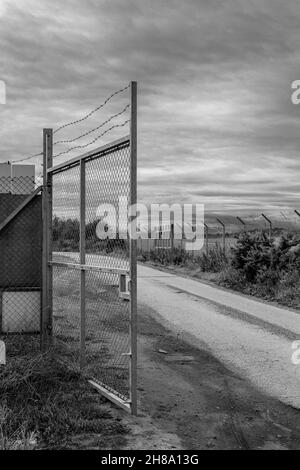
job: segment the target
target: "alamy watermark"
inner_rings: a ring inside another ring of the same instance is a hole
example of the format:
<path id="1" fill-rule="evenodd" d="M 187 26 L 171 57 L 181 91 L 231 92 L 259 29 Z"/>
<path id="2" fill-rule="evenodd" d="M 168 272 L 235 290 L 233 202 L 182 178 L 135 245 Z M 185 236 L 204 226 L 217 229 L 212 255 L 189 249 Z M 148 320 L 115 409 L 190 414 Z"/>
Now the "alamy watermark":
<path id="1" fill-rule="evenodd" d="M 291 361 L 293 365 L 300 365 L 300 340 L 298 340 L 292 342 L 292 348 L 293 352 L 291 357 Z"/>
<path id="2" fill-rule="evenodd" d="M 97 218 L 99 221 L 96 228 L 96 234 L 98 238 L 102 240 L 113 239 L 145 239 L 172 238 L 175 240 L 185 240 L 185 249 L 190 251 L 201 250 L 204 243 L 204 204 L 151 204 L 150 206 L 140 203 L 133 205 L 129 205 L 127 197 L 120 196 L 117 204 L 105 203 L 98 206 L 96 213 Z"/>
<path id="3" fill-rule="evenodd" d="M 294 105 L 296 105 L 300 104 L 300 80 L 294 80 L 291 84 L 291 89 L 294 90 L 291 95 L 291 100 Z"/>
<path id="4" fill-rule="evenodd" d="M 2 341 L 0 341 L 0 365 L 5 365 L 6 363 L 6 350 L 5 343 Z"/>
<path id="5" fill-rule="evenodd" d="M 0 80 L 0 105 L 5 105 L 6 103 L 6 85 L 4 81 L 2 80 Z"/>

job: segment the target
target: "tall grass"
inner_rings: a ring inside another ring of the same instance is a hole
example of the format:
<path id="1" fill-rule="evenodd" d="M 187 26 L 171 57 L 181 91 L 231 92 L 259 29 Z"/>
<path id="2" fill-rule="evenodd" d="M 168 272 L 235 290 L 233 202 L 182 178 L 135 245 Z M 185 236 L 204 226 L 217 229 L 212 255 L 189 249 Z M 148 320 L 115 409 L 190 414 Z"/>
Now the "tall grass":
<path id="1" fill-rule="evenodd" d="M 211 248 L 207 254 L 188 251 L 177 248 L 172 250 L 168 249 L 157 249 L 153 250 L 148 253 L 140 253 L 139 259 L 142 261 L 149 261 L 166 266 L 184 266 L 193 269 L 199 269 L 204 272 L 207 271 L 218 272 L 226 266 L 229 259 L 217 243 L 215 247 Z"/>
<path id="2" fill-rule="evenodd" d="M 86 380 L 78 373 L 70 370 L 56 360 L 51 353 L 41 355 L 38 351 L 38 345 L 33 346 L 34 341 L 39 339 L 27 335 L 21 336 L 7 336 L 5 340 L 7 348 L 8 360 L 6 366 L 0 366 L 0 450 L 6 450 L 42 448 L 52 449 L 69 448 L 73 446 L 72 441 L 76 435 L 95 434 L 99 447 L 111 437 L 123 435 L 126 431 L 120 422 L 114 419 L 102 397 L 90 387 Z"/>

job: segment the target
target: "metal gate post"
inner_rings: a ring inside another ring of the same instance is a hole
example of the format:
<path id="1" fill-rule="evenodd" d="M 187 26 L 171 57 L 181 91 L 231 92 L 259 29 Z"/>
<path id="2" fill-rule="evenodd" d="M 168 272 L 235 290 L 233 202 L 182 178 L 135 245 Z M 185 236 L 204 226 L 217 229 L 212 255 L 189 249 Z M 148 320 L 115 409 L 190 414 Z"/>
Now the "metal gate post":
<path id="1" fill-rule="evenodd" d="M 173 264 L 174 256 L 174 222 L 172 222 L 170 226 L 170 263 Z"/>
<path id="2" fill-rule="evenodd" d="M 272 236 L 272 222 L 266 215 L 262 213 L 263 214 L 261 214 L 264 219 L 266 220 L 269 225 L 269 238 L 273 237 Z"/>
<path id="3" fill-rule="evenodd" d="M 86 264 L 85 247 L 85 237 L 86 215 L 86 189 L 85 166 L 85 161 L 81 159 L 80 164 L 80 263 L 81 267 L 80 278 L 80 313 L 81 317 L 80 342 L 80 366 L 82 370 L 86 364 L 86 347 L 85 343 L 86 337 L 86 276 L 85 269 L 82 267 Z"/>
<path id="4" fill-rule="evenodd" d="M 53 129 L 43 129 L 43 198 L 42 202 L 43 226 L 43 248 L 42 271 L 43 282 L 42 291 L 41 327 L 41 349 L 45 352 L 48 348 L 51 342 L 52 336 L 52 266 L 50 263 L 52 260 L 52 174 L 47 173 L 47 169 L 52 167 L 53 159 Z"/>
<path id="5" fill-rule="evenodd" d="M 208 235 L 209 237 L 208 229 L 208 225 L 204 223 L 205 233 L 205 243 L 206 255 L 208 255 L 209 251 L 209 244 Z"/>
<path id="6" fill-rule="evenodd" d="M 222 250 L 225 255 L 226 252 L 226 228 L 224 222 L 218 218 L 215 219 L 219 222 L 218 223 L 222 226 Z"/>
<path id="7" fill-rule="evenodd" d="M 246 224 L 240 217 L 236 217 L 238 221 L 242 224 L 244 232 L 246 231 Z"/>
<path id="8" fill-rule="evenodd" d="M 130 390 L 131 412 L 133 415 L 137 415 L 137 258 L 136 254 L 137 244 L 136 240 L 129 235 L 130 253 L 130 277 L 131 281 L 130 304 L 130 341 L 131 345 L 130 366 Z M 130 88 L 131 96 L 131 109 L 130 142 L 130 172 L 131 176 L 130 185 L 130 201 L 131 207 L 137 203 L 137 83 L 133 81 Z"/>

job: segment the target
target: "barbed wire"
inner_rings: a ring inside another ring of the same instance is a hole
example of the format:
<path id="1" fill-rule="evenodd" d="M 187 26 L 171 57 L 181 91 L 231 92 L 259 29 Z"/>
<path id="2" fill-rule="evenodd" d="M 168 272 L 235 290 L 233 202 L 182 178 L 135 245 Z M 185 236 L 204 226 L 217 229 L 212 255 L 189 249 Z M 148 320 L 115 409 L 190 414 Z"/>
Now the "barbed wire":
<path id="1" fill-rule="evenodd" d="M 76 124 L 84 121 L 90 117 L 96 112 L 101 109 L 115 96 L 129 89 L 130 85 L 129 83 L 127 86 L 114 92 L 100 105 L 86 115 L 82 118 L 63 125 L 61 126 L 52 133 L 55 134 L 65 128 Z"/>
<path id="2" fill-rule="evenodd" d="M 41 152 L 39 153 L 28 157 L 22 158 L 24 159 L 14 160 L 9 161 L 12 163 L 16 163 L 25 161 L 30 160 L 30 159 L 39 157 L 43 155 L 43 152 Z"/>
<path id="3" fill-rule="evenodd" d="M 115 128 L 118 128 L 123 127 L 130 122 L 130 119 L 129 119 L 120 124 L 116 124 L 112 126 L 108 129 L 106 130 L 91 141 L 86 144 L 77 146 L 70 148 L 67 150 L 59 153 L 55 155 L 53 155 L 53 159 L 56 158 L 57 158 L 70 152 L 77 149 L 82 149 L 87 147 L 91 145 L 97 141 L 107 133 Z"/>
<path id="4" fill-rule="evenodd" d="M 79 119 L 68 123 L 61 126 L 53 132 L 53 135 L 62 130 L 66 128 L 86 120 L 99 110 L 103 108 L 113 97 L 129 89 L 130 85 L 129 83 L 127 86 L 118 90 L 114 92 L 100 105 L 95 108 L 83 117 Z M 57 141 L 53 145 L 68 143 L 74 142 L 94 132 L 102 127 L 108 123 L 113 119 L 117 117 L 126 112 L 126 111 L 131 105 L 127 105 L 121 112 L 116 114 L 112 116 L 100 125 L 93 129 L 73 139 Z M 117 125 L 113 126 L 95 139 L 89 143 L 83 146 L 79 146 L 72 148 L 53 157 L 54 158 L 60 156 L 73 150 L 79 148 L 85 148 L 100 139 L 104 135 L 111 130 L 116 127 L 123 127 L 124 123 L 123 125 Z M 43 152 L 42 152 L 17 160 L 11 160 L 10 163 L 19 163 L 43 156 Z"/>
<path id="5" fill-rule="evenodd" d="M 126 112 L 130 107 L 129 103 L 128 105 L 126 105 L 124 109 L 118 113 L 117 113 L 113 115 L 101 124 L 95 128 L 75 138 L 67 140 L 63 140 L 57 141 L 53 143 L 53 146 L 60 144 L 63 144 L 72 143 L 82 138 L 87 136 L 103 127 L 110 122 L 115 118 L 120 116 Z"/>

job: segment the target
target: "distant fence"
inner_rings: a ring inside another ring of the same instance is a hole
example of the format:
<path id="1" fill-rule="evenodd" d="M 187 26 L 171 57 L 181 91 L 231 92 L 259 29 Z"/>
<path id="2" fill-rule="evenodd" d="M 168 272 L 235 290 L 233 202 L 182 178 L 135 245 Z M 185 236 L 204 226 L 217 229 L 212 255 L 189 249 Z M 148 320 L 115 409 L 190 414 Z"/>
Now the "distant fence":
<path id="1" fill-rule="evenodd" d="M 300 233 L 300 211 L 295 209 L 287 212 L 281 211 L 273 213 L 268 212 L 247 216 L 215 216 L 209 214 L 204 225 L 204 235 L 203 246 L 200 252 L 207 253 L 212 249 L 216 248 L 221 250 L 226 253 L 230 252 L 230 249 L 235 246 L 239 235 L 244 232 L 249 233 L 264 233 L 268 236 L 278 236 L 283 233 Z M 172 239 L 172 234 L 174 230 L 169 230 L 160 230 L 158 235 L 156 234 L 147 239 L 142 237 L 137 240 L 137 248 L 139 254 L 146 254 L 153 250 L 166 249 L 173 249 L 186 250 L 186 239 Z"/>

